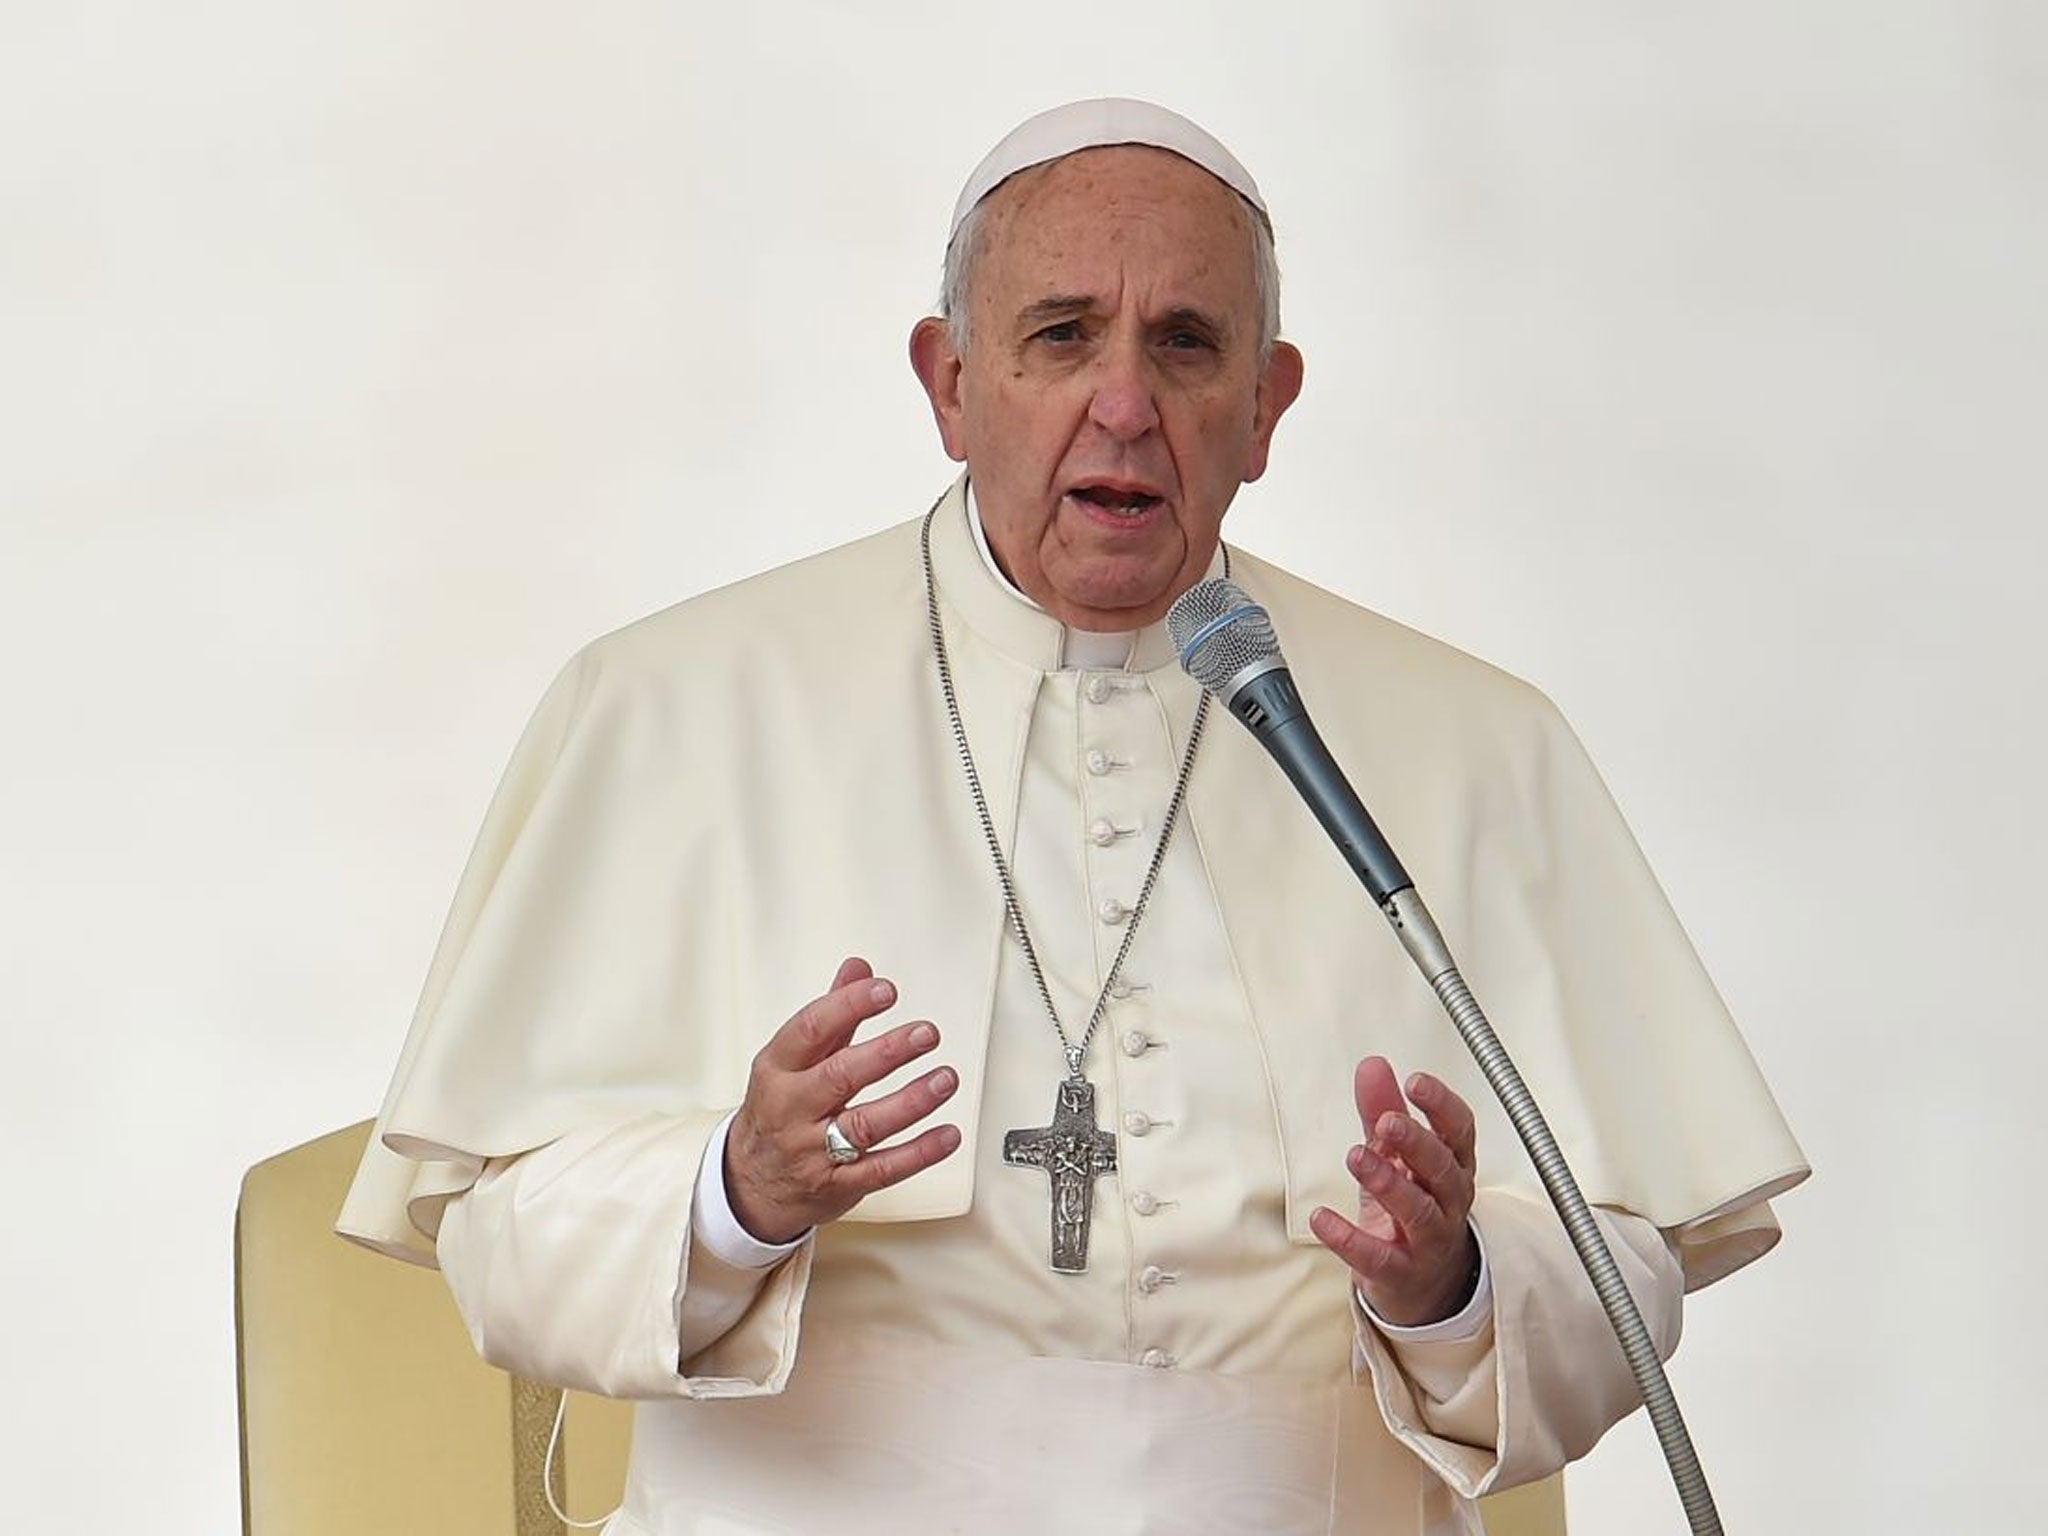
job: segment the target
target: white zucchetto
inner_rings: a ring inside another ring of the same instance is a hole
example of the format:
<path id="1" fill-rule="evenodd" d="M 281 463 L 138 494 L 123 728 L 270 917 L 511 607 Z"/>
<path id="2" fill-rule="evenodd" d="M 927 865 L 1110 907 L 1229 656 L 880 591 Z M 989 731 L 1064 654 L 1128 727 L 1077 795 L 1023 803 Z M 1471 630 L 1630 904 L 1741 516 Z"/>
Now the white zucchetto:
<path id="1" fill-rule="evenodd" d="M 1270 225 L 1270 217 L 1254 179 L 1239 161 L 1219 141 L 1195 123 L 1161 106 L 1133 99 L 1103 98 L 1068 103 L 1031 117 L 1007 134 L 970 174 L 956 204 L 948 236 L 949 241 L 978 202 L 1013 174 L 1085 149 L 1121 145 L 1142 145 L 1168 150 L 1196 164 L 1243 196 Z"/>

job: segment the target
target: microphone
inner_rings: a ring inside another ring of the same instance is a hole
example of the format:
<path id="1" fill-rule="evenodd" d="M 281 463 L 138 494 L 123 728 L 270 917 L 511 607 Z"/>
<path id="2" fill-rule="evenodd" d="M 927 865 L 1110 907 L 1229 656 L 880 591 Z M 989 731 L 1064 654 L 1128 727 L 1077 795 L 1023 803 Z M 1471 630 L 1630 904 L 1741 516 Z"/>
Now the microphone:
<path id="1" fill-rule="evenodd" d="M 1414 887 L 1409 876 L 1315 729 L 1283 657 L 1268 613 L 1229 579 L 1218 578 L 1201 581 L 1178 598 L 1167 614 L 1168 628 L 1185 670 L 1248 727 L 1279 765 L 1376 902 L 1384 908 L 1396 893 Z"/>
<path id="2" fill-rule="evenodd" d="M 1545 1119 L 1468 986 L 1421 896 L 1317 733 L 1281 654 L 1269 614 L 1232 581 L 1219 578 L 1199 582 L 1174 602 L 1166 619 L 1184 670 L 1249 728 L 1289 778 L 1383 913 L 1465 1043 L 1522 1141 L 1603 1306 L 1640 1390 L 1694 1535 L 1721 1536 L 1718 1512 L 1653 1342 L 1593 1215 Z"/>

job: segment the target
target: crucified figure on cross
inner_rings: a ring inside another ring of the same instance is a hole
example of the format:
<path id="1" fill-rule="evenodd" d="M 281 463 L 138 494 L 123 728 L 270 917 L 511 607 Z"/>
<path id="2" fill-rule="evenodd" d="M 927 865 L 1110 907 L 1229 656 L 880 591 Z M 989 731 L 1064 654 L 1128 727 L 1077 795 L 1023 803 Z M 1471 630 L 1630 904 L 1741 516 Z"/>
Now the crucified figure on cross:
<path id="1" fill-rule="evenodd" d="M 1051 1212 L 1051 1268 L 1062 1273 L 1085 1272 L 1096 1179 L 1117 1169 L 1115 1134 L 1097 1127 L 1092 1084 L 1076 1076 L 1060 1083 L 1053 1119 L 1048 1126 L 1008 1131 L 1004 1139 L 1003 1157 L 1010 1165 L 1043 1169 L 1050 1178 Z"/>

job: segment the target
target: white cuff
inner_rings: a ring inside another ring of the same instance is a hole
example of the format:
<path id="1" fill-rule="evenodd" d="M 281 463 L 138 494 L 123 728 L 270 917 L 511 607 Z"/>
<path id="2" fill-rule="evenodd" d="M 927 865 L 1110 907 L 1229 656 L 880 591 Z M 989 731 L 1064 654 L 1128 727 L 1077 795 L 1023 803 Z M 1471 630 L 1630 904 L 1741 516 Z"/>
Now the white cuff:
<path id="1" fill-rule="evenodd" d="M 735 1111 L 726 1115 L 713 1131 L 701 1161 L 691 1211 L 691 1232 L 693 1243 L 701 1243 L 715 1257 L 737 1270 L 767 1269 L 798 1250 L 808 1233 L 785 1244 L 763 1242 L 747 1231 L 733 1211 L 724 1178 L 724 1154 Z"/>
<path id="2" fill-rule="evenodd" d="M 1414 1326 L 1400 1326 L 1389 1323 L 1376 1313 L 1361 1291 L 1353 1286 L 1357 1301 L 1377 1331 L 1394 1343 L 1448 1343 L 1463 1342 L 1478 1336 L 1491 1316 L 1492 1292 L 1489 1267 L 1484 1243 L 1475 1224 L 1467 1222 L 1479 1251 L 1478 1275 L 1471 1298 L 1463 1308 L 1452 1316 L 1433 1323 Z"/>

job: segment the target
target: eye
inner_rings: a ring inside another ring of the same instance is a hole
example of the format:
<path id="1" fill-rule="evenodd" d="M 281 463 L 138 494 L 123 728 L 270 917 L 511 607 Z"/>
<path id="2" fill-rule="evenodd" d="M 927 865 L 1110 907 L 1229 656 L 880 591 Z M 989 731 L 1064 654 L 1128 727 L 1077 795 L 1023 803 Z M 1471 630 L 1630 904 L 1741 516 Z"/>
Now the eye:
<path id="1" fill-rule="evenodd" d="M 1198 331 L 1186 328 L 1182 328 L 1167 332 L 1163 339 L 1163 344 L 1170 349 L 1188 351 L 1213 350 L 1215 344 L 1208 336 Z"/>
<path id="2" fill-rule="evenodd" d="M 1081 323 L 1077 320 L 1065 320 L 1047 326 L 1035 333 L 1034 339 L 1054 344 L 1064 344 L 1078 342 L 1084 338 Z"/>

